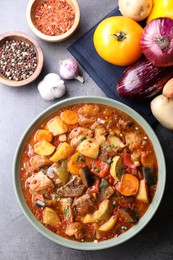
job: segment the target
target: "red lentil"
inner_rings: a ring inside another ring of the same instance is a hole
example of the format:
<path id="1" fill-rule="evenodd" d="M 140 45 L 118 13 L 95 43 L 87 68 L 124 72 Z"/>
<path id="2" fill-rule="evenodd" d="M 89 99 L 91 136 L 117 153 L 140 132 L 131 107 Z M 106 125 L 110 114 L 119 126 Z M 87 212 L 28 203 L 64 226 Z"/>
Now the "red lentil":
<path id="1" fill-rule="evenodd" d="M 75 12 L 71 5 L 65 0 L 47 0 L 39 3 L 36 8 L 35 15 L 35 26 L 36 26 L 38 30 L 47 35 L 52 36 L 57 36 L 63 34 L 69 30 L 72 26 L 74 24 L 75 16 Z"/>

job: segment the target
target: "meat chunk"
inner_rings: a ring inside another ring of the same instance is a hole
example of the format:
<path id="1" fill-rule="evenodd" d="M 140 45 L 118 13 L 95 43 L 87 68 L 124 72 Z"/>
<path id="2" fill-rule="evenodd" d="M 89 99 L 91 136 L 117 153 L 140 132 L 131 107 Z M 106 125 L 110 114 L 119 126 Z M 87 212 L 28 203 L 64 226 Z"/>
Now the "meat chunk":
<path id="1" fill-rule="evenodd" d="M 76 222 L 69 224 L 66 229 L 65 233 L 69 236 L 75 236 L 76 239 L 82 239 L 84 236 L 83 230 L 83 226 L 82 223 Z"/>
<path id="2" fill-rule="evenodd" d="M 84 115 L 91 116 L 89 117 L 97 115 L 100 109 L 98 105 L 92 104 L 87 104 L 85 105 L 78 110 L 79 114 Z"/>
<path id="3" fill-rule="evenodd" d="M 45 193 L 49 188 L 53 187 L 53 183 L 51 179 L 50 179 L 41 171 L 40 170 L 37 174 L 32 176 L 27 179 L 27 182 L 29 186 L 29 189 L 32 194 Z"/>
<path id="4" fill-rule="evenodd" d="M 139 148 L 142 142 L 142 140 L 141 135 L 137 132 L 127 132 L 125 135 L 125 137 L 126 143 L 130 150 L 132 150 L 132 151 Z"/>
<path id="5" fill-rule="evenodd" d="M 85 187 L 83 183 L 82 182 L 81 178 L 78 178 L 80 177 L 74 175 L 67 184 L 66 184 L 57 190 L 57 194 L 61 196 L 68 197 L 74 197 L 82 195 L 85 189 Z"/>
<path id="6" fill-rule="evenodd" d="M 86 124 L 93 124 L 95 121 L 96 120 L 95 117 L 81 116 L 79 120 L 79 125 L 82 126 L 86 126 Z"/>
<path id="7" fill-rule="evenodd" d="M 71 140 L 70 143 L 71 146 L 76 147 L 82 142 L 82 140 L 86 138 L 87 137 L 92 137 L 93 135 L 92 131 L 86 128 L 82 127 L 77 127 L 73 129 L 69 135 L 69 139 Z"/>
<path id="8" fill-rule="evenodd" d="M 82 127 L 77 127 L 73 129 L 69 135 L 69 139 L 72 139 L 79 136 L 80 134 L 80 136 L 91 137 L 93 136 L 93 132 L 90 130 L 86 128 Z"/>
<path id="9" fill-rule="evenodd" d="M 114 194 L 114 190 L 111 185 L 108 185 L 106 188 L 102 189 L 101 190 L 98 194 L 98 198 L 101 202 L 102 201 L 106 199 L 108 199 Z"/>
<path id="10" fill-rule="evenodd" d="M 34 156 L 30 159 L 30 163 L 33 169 L 37 169 L 36 170 L 41 168 L 42 167 L 51 165 L 51 161 L 45 156 L 40 155 L 36 155 Z"/>
<path id="11" fill-rule="evenodd" d="M 104 127 L 100 128 L 96 128 L 95 131 L 95 137 L 99 144 L 101 146 L 105 145 L 106 140 L 105 133 L 106 135 L 106 131 Z"/>
<path id="12" fill-rule="evenodd" d="M 73 205 L 72 205 L 74 209 L 77 213 L 77 214 L 81 216 L 85 216 L 87 213 L 91 213 L 92 212 L 96 209 L 95 205 L 95 201 L 94 200 L 89 194 L 85 194 L 74 200 Z"/>

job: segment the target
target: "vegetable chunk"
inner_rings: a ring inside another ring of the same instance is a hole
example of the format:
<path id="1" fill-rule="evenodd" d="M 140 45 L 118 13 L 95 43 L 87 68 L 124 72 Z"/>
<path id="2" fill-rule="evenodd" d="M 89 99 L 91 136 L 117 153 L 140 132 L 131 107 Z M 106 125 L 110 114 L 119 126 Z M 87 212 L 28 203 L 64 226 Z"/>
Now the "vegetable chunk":
<path id="1" fill-rule="evenodd" d="M 99 153 L 99 144 L 96 139 L 92 138 L 88 138 L 90 139 L 86 139 L 79 144 L 76 150 L 82 154 L 88 157 L 96 159 Z"/>
<path id="2" fill-rule="evenodd" d="M 47 123 L 47 126 L 50 132 L 52 132 L 54 136 L 66 133 L 68 130 L 68 128 L 65 122 L 63 122 L 59 116 L 57 117 L 56 118 L 52 120 Z"/>
<path id="3" fill-rule="evenodd" d="M 50 158 L 51 161 L 53 162 L 57 162 L 63 159 L 63 160 L 66 159 L 74 153 L 74 148 L 67 143 L 65 142 L 61 144 L 56 151 Z"/>
<path id="4" fill-rule="evenodd" d="M 99 222 L 105 220 L 110 217 L 110 216 L 112 212 L 113 207 L 111 203 L 111 201 L 106 199 L 107 200 L 105 200 L 100 204 L 99 208 L 93 215 L 91 214 L 87 214 L 84 219 L 83 222 L 84 223 L 88 223 Z"/>
<path id="5" fill-rule="evenodd" d="M 122 161 L 120 155 L 119 157 L 118 155 L 114 157 L 113 160 L 112 165 L 111 163 L 110 173 L 115 180 L 119 181 L 118 174 L 119 176 L 120 169 L 122 165 Z"/>
<path id="6" fill-rule="evenodd" d="M 39 155 L 43 155 L 47 156 L 52 154 L 54 152 L 55 148 L 55 146 L 54 146 L 50 143 L 44 140 L 41 141 L 35 144 L 34 148 L 34 152 Z"/>
<path id="7" fill-rule="evenodd" d="M 148 192 L 146 183 L 145 179 L 141 179 L 143 180 L 140 180 L 139 191 L 136 198 L 138 199 L 136 200 L 139 200 L 145 203 L 149 203 Z"/>
<path id="8" fill-rule="evenodd" d="M 78 114 L 74 111 L 70 110 L 66 110 L 61 113 L 61 117 L 64 122 L 69 125 L 72 125 L 77 123 L 79 118 Z"/>
<path id="9" fill-rule="evenodd" d="M 112 217 L 106 222 L 102 225 L 100 226 L 98 230 L 100 231 L 104 231 L 105 232 L 110 230 L 113 229 L 113 228 L 115 225 L 118 219 L 118 216 L 116 215 L 112 215 L 114 216 L 110 216 Z"/>
<path id="10" fill-rule="evenodd" d="M 54 226 L 58 225 L 60 222 L 59 216 L 57 215 L 56 211 L 55 211 L 51 208 L 50 207 L 46 207 L 44 211 L 43 222 L 43 223 L 47 225 Z"/>
<path id="11" fill-rule="evenodd" d="M 39 129 L 36 133 L 35 138 L 38 142 L 42 140 L 47 140 L 45 141 L 51 142 L 53 138 L 53 136 L 52 132 L 49 131 L 45 129 Z"/>
<path id="12" fill-rule="evenodd" d="M 121 194 L 125 195 L 126 196 L 133 196 L 137 194 L 138 192 L 139 186 L 139 182 L 138 180 L 134 175 L 130 174 L 127 174 L 123 175 L 123 176 L 121 180 L 120 190 L 119 190 Z"/>
<path id="13" fill-rule="evenodd" d="M 71 174 L 79 174 L 79 172 L 80 168 L 85 166 L 85 164 L 84 160 L 79 152 L 77 152 L 73 154 L 70 158 L 70 160 L 69 160 L 67 165 L 68 169 Z"/>

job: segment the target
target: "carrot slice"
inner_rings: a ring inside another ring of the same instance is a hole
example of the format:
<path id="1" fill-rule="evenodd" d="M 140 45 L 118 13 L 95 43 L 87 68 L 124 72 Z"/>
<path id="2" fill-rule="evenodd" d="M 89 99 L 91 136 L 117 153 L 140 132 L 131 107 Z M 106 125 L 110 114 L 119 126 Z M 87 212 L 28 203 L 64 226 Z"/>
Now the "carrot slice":
<path id="1" fill-rule="evenodd" d="M 79 170 L 85 166 L 86 166 L 85 161 L 83 155 L 82 155 L 78 152 L 77 152 L 73 154 L 67 164 L 68 169 L 71 174 L 79 174 Z"/>
<path id="2" fill-rule="evenodd" d="M 78 112 L 76 112 L 72 110 L 66 110 L 61 113 L 61 118 L 66 124 L 71 125 L 76 124 L 78 121 L 79 117 L 77 113 Z"/>
<path id="3" fill-rule="evenodd" d="M 40 129 L 36 132 L 35 136 L 35 140 L 39 142 L 39 141 L 44 140 L 48 142 L 51 142 L 53 138 L 53 134 L 49 131 L 44 129 Z"/>
<path id="4" fill-rule="evenodd" d="M 126 196 L 134 196 L 138 193 L 139 185 L 139 180 L 134 175 L 130 174 L 124 174 L 122 177 L 119 190 L 120 193 Z"/>

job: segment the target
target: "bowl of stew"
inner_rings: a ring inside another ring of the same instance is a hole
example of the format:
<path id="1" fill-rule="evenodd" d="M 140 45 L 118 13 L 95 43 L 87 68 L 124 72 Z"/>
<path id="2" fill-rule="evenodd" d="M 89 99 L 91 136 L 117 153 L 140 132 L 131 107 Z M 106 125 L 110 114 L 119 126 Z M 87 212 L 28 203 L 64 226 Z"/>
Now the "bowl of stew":
<path id="1" fill-rule="evenodd" d="M 59 244 L 70 248 L 82 250 L 98 250 L 116 246 L 128 240 L 142 230 L 151 219 L 159 206 L 164 192 L 166 173 L 164 155 L 160 144 L 154 132 L 147 122 L 136 112 L 124 104 L 108 98 L 98 97 L 75 97 L 58 102 L 41 113 L 28 127 L 21 138 L 14 157 L 13 176 L 14 188 L 19 205 L 27 218 L 36 229 L 49 239 Z"/>

